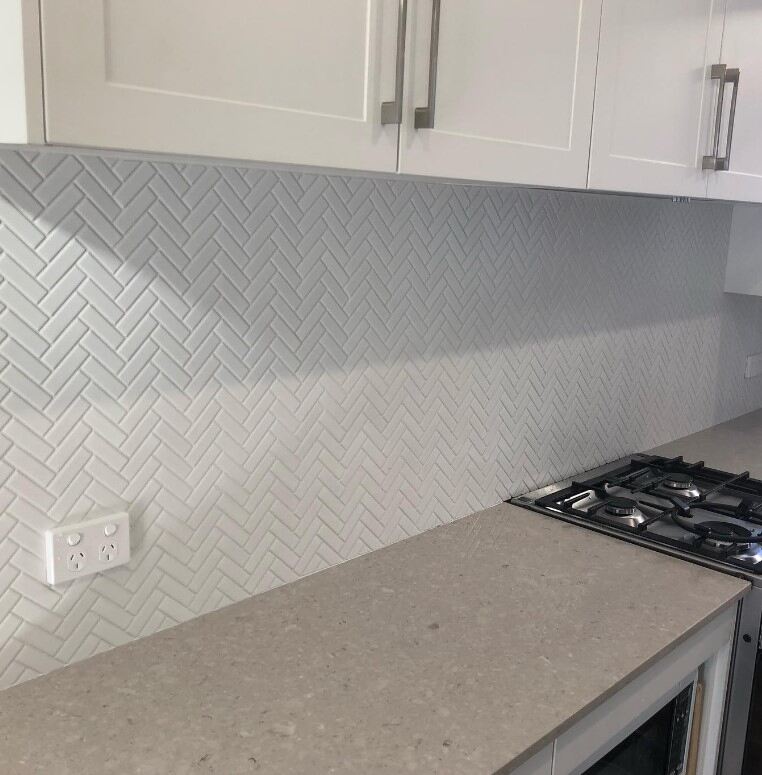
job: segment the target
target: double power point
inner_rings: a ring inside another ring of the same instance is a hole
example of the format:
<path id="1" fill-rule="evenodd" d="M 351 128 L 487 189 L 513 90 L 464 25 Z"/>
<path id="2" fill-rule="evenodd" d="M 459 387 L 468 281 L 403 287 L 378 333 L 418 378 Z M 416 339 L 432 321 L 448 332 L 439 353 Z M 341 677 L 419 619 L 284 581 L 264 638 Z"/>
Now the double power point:
<path id="1" fill-rule="evenodd" d="M 48 584 L 55 585 L 97 573 L 127 563 L 130 558 L 129 515 L 125 512 L 119 512 L 95 519 L 74 524 L 69 524 L 47 531 L 45 535 L 46 559 L 46 578 Z"/>

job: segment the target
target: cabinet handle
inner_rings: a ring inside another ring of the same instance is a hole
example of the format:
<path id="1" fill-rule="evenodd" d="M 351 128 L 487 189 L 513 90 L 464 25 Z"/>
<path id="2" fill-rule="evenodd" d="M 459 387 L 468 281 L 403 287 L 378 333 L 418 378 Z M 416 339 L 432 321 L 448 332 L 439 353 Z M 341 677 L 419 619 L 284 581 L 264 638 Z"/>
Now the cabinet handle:
<path id="1" fill-rule="evenodd" d="M 432 0 L 432 11 L 429 66 L 427 106 L 415 108 L 414 119 L 414 125 L 416 129 L 430 129 L 434 127 L 435 109 L 439 38 L 440 14 L 441 0 Z"/>
<path id="2" fill-rule="evenodd" d="M 403 101 L 405 50 L 407 10 L 407 0 L 399 0 L 395 76 L 395 93 L 393 101 L 382 102 L 381 109 L 381 124 L 402 124 Z"/>
<path id="3" fill-rule="evenodd" d="M 740 68 L 729 68 L 724 64 L 717 64 L 711 66 L 711 78 L 719 81 L 719 85 L 714 130 L 713 153 L 703 157 L 702 170 L 726 171 L 730 169 L 730 160 L 740 75 Z M 730 108 L 725 152 L 725 156 L 719 156 L 719 149 L 725 88 L 728 83 L 733 84 L 733 91 Z"/>

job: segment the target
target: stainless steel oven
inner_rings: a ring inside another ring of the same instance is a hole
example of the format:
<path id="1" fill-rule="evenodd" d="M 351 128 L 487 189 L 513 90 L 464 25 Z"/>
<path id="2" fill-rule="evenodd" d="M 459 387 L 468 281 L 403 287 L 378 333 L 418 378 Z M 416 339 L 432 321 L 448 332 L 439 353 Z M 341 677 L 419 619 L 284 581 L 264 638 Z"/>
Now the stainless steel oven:
<path id="1" fill-rule="evenodd" d="M 696 711 L 700 706 L 696 690 L 701 685 L 692 682 L 659 709 L 611 750 L 604 755 L 594 764 L 584 771 L 583 775 L 684 775 L 690 775 L 687 765 L 690 752 L 689 737 L 695 696 L 697 696 Z"/>

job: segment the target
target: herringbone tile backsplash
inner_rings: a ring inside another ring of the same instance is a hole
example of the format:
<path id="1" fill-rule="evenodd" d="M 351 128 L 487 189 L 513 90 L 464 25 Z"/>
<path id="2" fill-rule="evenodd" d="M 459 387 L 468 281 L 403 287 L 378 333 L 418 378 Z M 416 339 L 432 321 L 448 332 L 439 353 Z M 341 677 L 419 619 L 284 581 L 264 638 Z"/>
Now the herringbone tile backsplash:
<path id="1" fill-rule="evenodd" d="M 8 686 L 488 506 L 514 494 L 762 406 L 762 381 L 743 378 L 745 354 L 762 350 L 762 302 L 721 292 L 731 209 L 726 205 L 383 180 L 6 150 L 0 156 L 0 685 Z M 54 524 L 113 509 L 129 509 L 134 529 L 133 558 L 128 567 L 52 590 L 43 583 L 43 531 Z"/>

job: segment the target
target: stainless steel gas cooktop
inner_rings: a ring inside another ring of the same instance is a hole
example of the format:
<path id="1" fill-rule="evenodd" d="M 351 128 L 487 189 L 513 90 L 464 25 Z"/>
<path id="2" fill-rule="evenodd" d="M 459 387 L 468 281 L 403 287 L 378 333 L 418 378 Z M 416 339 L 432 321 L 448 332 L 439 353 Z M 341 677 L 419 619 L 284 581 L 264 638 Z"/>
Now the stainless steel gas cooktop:
<path id="1" fill-rule="evenodd" d="M 762 481 L 751 478 L 748 472 L 734 474 L 707 467 L 703 462 L 687 463 L 680 457 L 670 459 L 658 456 L 635 455 L 630 458 L 589 473 L 580 478 L 548 487 L 513 500 L 516 504 L 627 538 L 699 560 L 703 558 L 708 564 L 746 571 L 743 575 L 762 575 Z"/>

